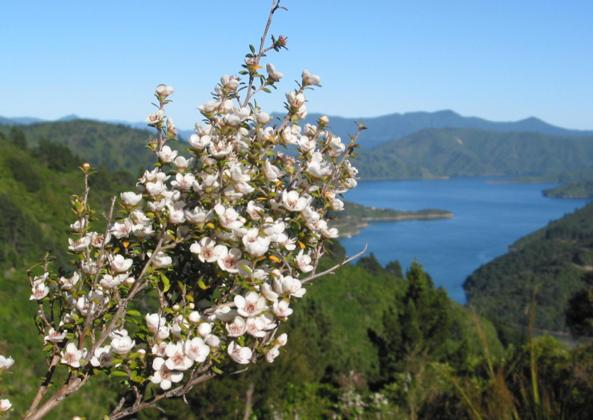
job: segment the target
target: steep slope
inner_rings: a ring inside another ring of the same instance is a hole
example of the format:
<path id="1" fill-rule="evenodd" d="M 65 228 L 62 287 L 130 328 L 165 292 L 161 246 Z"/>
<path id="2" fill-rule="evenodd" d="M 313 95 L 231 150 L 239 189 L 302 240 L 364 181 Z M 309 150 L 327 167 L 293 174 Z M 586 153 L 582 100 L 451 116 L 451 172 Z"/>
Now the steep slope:
<path id="1" fill-rule="evenodd" d="M 75 119 L 62 121 L 40 123 L 18 126 L 26 134 L 27 142 L 31 145 L 35 145 L 44 139 L 68 146 L 74 153 L 87 159 L 93 164 L 112 169 L 122 169 L 135 174 L 153 161 L 153 155 L 146 147 L 146 141 L 151 133 L 146 130 L 133 129 L 126 126 L 106 123 L 90 120 Z M 7 126 L 0 126 L 0 130 L 7 134 L 11 128 Z"/>
<path id="2" fill-rule="evenodd" d="M 568 172 L 589 170 L 593 165 L 593 137 L 563 137 L 544 134 L 512 132 L 506 133 L 469 129 L 448 128 L 423 130 L 398 141 L 392 141 L 369 151 L 362 151 L 356 162 L 363 178 L 371 179 L 384 178 L 402 179 L 407 178 L 426 178 L 464 176 L 501 176 L 524 177 L 544 177 L 555 179 Z"/>
<path id="3" fill-rule="evenodd" d="M 481 313 L 505 327 L 528 324 L 526 313 L 534 295 L 536 308 L 535 327 L 549 330 L 566 331 L 564 316 L 568 301 L 573 294 L 584 286 L 583 277 L 593 270 L 593 203 L 582 208 L 523 238 L 514 244 L 508 253 L 481 267 L 468 277 L 464 285 L 469 302 Z"/>

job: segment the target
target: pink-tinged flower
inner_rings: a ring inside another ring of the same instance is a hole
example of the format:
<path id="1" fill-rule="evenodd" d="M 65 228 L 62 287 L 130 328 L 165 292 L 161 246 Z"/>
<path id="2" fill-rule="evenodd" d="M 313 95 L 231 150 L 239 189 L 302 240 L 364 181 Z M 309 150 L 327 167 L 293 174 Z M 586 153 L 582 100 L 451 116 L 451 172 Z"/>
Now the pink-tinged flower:
<path id="1" fill-rule="evenodd" d="M 128 219 L 126 219 L 121 222 L 117 222 L 113 224 L 110 230 L 111 234 L 118 239 L 127 238 L 133 230 L 134 224 Z"/>
<path id="2" fill-rule="evenodd" d="M 185 342 L 185 352 L 188 357 L 195 362 L 199 363 L 203 363 L 209 355 L 210 351 L 209 346 L 204 343 L 203 338 L 195 337 Z"/>
<path id="3" fill-rule="evenodd" d="M 118 286 L 128 279 L 128 275 L 129 274 L 125 273 L 124 274 L 120 274 L 116 275 L 113 276 L 109 274 L 105 274 L 101 279 L 99 283 L 103 288 L 108 289 L 112 289 Z"/>
<path id="4" fill-rule="evenodd" d="M 301 281 L 291 276 L 283 276 L 273 280 L 274 291 L 282 296 L 288 297 L 292 296 L 293 297 L 301 298 L 306 293 L 306 289 L 302 287 Z"/>
<path id="5" fill-rule="evenodd" d="M 243 335 L 246 331 L 246 323 L 244 319 L 240 316 L 236 316 L 232 322 L 225 325 L 229 337 L 238 337 Z"/>
<path id="6" fill-rule="evenodd" d="M 0 399 L 0 412 L 6 412 L 10 410 L 12 406 L 12 403 L 7 399 Z"/>
<path id="7" fill-rule="evenodd" d="M 56 343 L 62 342 L 65 339 L 66 333 L 65 331 L 59 332 L 61 331 L 57 331 L 53 328 L 50 328 L 47 335 L 44 338 L 44 342 L 47 343 L 49 342 Z"/>
<path id="8" fill-rule="evenodd" d="M 215 241 L 209 237 L 204 237 L 198 242 L 194 242 L 190 247 L 190 252 L 197 255 L 199 260 L 203 262 L 207 262 L 212 263 L 217 261 L 224 256 L 228 254 L 228 250 L 226 246 L 222 245 L 216 245 Z"/>
<path id="9" fill-rule="evenodd" d="M 268 181 L 276 181 L 281 175 L 282 174 L 279 168 L 278 168 L 272 164 L 267 160 L 264 163 L 263 171 L 265 176 Z"/>
<path id="10" fill-rule="evenodd" d="M 240 260 L 242 255 L 241 251 L 237 248 L 231 248 L 226 254 L 222 254 L 217 261 L 220 268 L 225 271 L 232 273 L 237 273 L 239 270 L 238 264 Z"/>
<path id="11" fill-rule="evenodd" d="M 45 283 L 46 275 L 37 278 L 33 281 L 32 292 L 30 296 L 30 300 L 41 300 L 46 297 L 49 293 L 50 289 Z"/>
<path id="12" fill-rule="evenodd" d="M 153 375 L 148 379 L 154 384 L 159 384 L 161 389 L 166 390 L 170 389 L 173 383 L 179 383 L 183 378 L 183 373 L 170 370 L 166 365 L 165 361 L 162 357 L 158 357 L 153 360 L 152 367 L 154 371 Z"/>
<path id="13" fill-rule="evenodd" d="M 253 317 L 258 315 L 262 312 L 267 309 L 266 299 L 262 296 L 255 292 L 250 292 L 244 297 L 238 294 L 234 298 L 234 302 L 236 306 L 237 310 L 240 315 L 244 317 Z"/>
<path id="14" fill-rule="evenodd" d="M 155 113 L 151 114 L 147 116 L 146 121 L 148 125 L 156 127 L 161 125 L 163 122 L 165 115 L 163 110 L 159 110 Z"/>
<path id="15" fill-rule="evenodd" d="M 285 319 L 290 316 L 293 312 L 292 308 L 289 307 L 289 301 L 287 300 L 281 300 L 273 303 L 273 311 L 276 316 L 281 319 Z"/>
<path id="16" fill-rule="evenodd" d="M 77 253 L 83 252 L 85 250 L 89 247 L 91 240 L 90 236 L 89 235 L 85 235 L 84 237 L 74 240 L 70 238 L 68 238 L 69 247 L 68 247 L 70 251 Z"/>
<path id="17" fill-rule="evenodd" d="M 153 262 L 153 266 L 156 268 L 162 268 L 170 266 L 172 263 L 172 258 L 163 252 L 161 251 L 154 255 Z"/>
<path id="18" fill-rule="evenodd" d="M 90 362 L 93 367 L 105 367 L 110 365 L 112 357 L 111 352 L 111 346 L 107 345 L 100 347 L 96 348 Z"/>
<path id="19" fill-rule="evenodd" d="M 74 368 L 80 368 L 80 362 L 84 355 L 85 351 L 79 350 L 77 346 L 73 343 L 68 343 L 65 348 L 61 353 L 61 358 L 60 362 Z"/>
<path id="20" fill-rule="evenodd" d="M 252 357 L 252 350 L 247 347 L 243 347 L 232 341 L 229 345 L 227 351 L 229 355 L 236 363 L 241 364 L 249 364 Z"/>
<path id="21" fill-rule="evenodd" d="M 171 163 L 176 158 L 178 153 L 176 150 L 172 150 L 169 146 L 166 145 L 161 148 L 161 150 L 156 153 L 160 161 L 164 163 Z"/>
<path id="22" fill-rule="evenodd" d="M 311 272 L 314 268 L 312 264 L 311 263 L 312 260 L 309 254 L 305 254 L 303 250 L 301 250 L 296 257 L 296 262 L 298 267 L 301 272 L 306 273 Z"/>
<path id="23" fill-rule="evenodd" d="M 176 343 L 169 343 L 165 349 L 165 353 L 168 358 L 165 363 L 168 369 L 172 370 L 176 370 L 183 371 L 189 369 L 193 364 L 193 360 L 188 357 L 185 353 L 184 349 L 184 345 L 180 342 Z"/>
<path id="24" fill-rule="evenodd" d="M 168 85 L 164 84 L 159 84 L 156 89 L 155 93 L 159 98 L 164 99 L 173 94 L 174 90 L 174 88 Z"/>

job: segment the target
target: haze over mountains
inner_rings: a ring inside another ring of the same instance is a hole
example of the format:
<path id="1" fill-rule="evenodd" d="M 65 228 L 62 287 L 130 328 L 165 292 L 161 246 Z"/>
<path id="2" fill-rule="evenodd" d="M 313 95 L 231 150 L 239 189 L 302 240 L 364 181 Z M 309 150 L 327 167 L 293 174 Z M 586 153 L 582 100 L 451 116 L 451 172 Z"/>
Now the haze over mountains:
<path id="1" fill-rule="evenodd" d="M 389 141 L 401 138 L 418 131 L 430 128 L 469 128 L 501 132 L 528 132 L 575 137 L 586 136 L 593 136 L 593 130 L 575 130 L 555 126 L 537 118 L 531 117 L 517 121 L 503 122 L 492 121 L 478 117 L 464 116 L 450 110 L 443 110 L 434 112 L 421 112 L 395 113 L 382 116 L 367 118 L 348 118 L 336 116 L 330 116 L 332 131 L 346 140 L 354 130 L 356 122 L 361 121 L 367 126 L 367 130 L 361 134 L 360 139 L 361 148 L 370 149 Z M 25 125 L 42 122 L 42 119 L 31 117 L 21 117 L 9 118 L 0 116 L 0 124 L 8 124 Z M 147 129 L 145 122 L 129 122 L 116 120 L 106 122 L 127 125 L 133 128 Z M 313 123 L 323 114 L 311 113 L 306 117 L 305 122 Z M 63 117 L 56 121 L 69 121 L 83 118 L 73 114 Z M 180 134 L 184 137 L 191 135 L 192 129 L 181 129 Z M 273 114 L 277 116 L 281 114 Z"/>
<path id="2" fill-rule="evenodd" d="M 593 179 L 593 131 L 567 129 L 554 126 L 536 118 L 530 118 L 513 122 L 495 122 L 475 117 L 464 117 L 452 111 L 395 114 L 365 119 L 368 129 L 363 132 L 360 139 L 361 149 L 355 163 L 363 179 L 419 179 L 464 176 L 490 176 L 527 177 L 541 180 L 571 182 Z M 37 143 L 42 139 L 66 144 L 81 157 L 92 156 L 96 163 L 114 169 L 132 170 L 133 174 L 152 159 L 144 144 L 149 129 L 144 122 L 134 123 L 119 121 L 104 122 L 80 118 L 75 115 L 68 115 L 52 123 L 29 117 L 13 118 L 0 118 L 0 128 L 9 124 L 17 125 L 24 131 L 30 142 Z M 332 131 L 347 141 L 349 133 L 355 128 L 356 118 L 329 117 Z M 304 122 L 315 122 L 321 114 L 310 114 Z M 180 130 L 180 136 L 187 139 L 191 130 Z"/>

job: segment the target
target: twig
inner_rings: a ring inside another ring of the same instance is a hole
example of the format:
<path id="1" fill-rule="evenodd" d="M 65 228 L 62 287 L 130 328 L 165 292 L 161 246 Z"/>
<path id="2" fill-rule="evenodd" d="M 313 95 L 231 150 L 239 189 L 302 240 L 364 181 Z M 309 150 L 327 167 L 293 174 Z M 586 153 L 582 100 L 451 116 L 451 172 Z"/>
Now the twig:
<path id="1" fill-rule="evenodd" d="M 361 256 L 367 251 L 368 245 L 365 244 L 364 248 L 361 251 L 328 269 L 318 273 L 316 273 L 302 280 L 300 283 L 305 284 L 315 279 L 334 272 L 334 271 L 350 262 L 355 259 Z"/>

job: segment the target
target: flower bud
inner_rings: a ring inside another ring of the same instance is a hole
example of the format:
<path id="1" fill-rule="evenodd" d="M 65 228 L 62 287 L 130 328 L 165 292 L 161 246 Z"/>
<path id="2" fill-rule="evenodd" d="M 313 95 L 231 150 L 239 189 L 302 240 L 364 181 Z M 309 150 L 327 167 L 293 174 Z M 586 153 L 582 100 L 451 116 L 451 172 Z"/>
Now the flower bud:
<path id="1" fill-rule="evenodd" d="M 165 84 L 159 84 L 156 89 L 155 95 L 161 100 L 165 99 L 173 93 L 174 91 L 173 87 L 170 86 Z"/>

